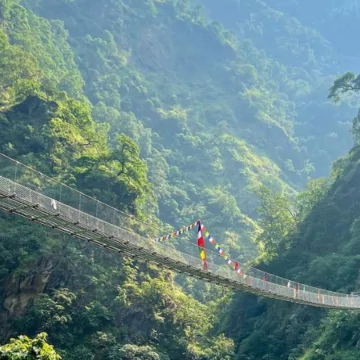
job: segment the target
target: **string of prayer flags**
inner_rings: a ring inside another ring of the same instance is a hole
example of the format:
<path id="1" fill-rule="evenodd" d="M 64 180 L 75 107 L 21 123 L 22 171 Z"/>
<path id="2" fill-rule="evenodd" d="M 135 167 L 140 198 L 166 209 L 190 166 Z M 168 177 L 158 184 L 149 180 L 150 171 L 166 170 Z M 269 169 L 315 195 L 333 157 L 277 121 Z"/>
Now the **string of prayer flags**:
<path id="1" fill-rule="evenodd" d="M 216 249 L 220 256 L 224 258 L 228 265 L 232 267 L 234 263 L 234 269 L 239 275 L 243 275 L 245 279 L 246 277 L 246 276 L 242 271 L 238 262 L 235 262 L 229 258 L 221 248 L 220 245 L 217 244 L 215 240 L 209 233 L 206 229 L 204 225 L 202 225 L 202 230 L 203 230 L 206 237 L 209 241 L 214 247 Z"/>
<path id="2" fill-rule="evenodd" d="M 159 242 L 171 239 L 177 237 L 182 234 L 196 227 L 197 225 L 198 229 L 198 238 L 197 242 L 199 250 L 199 254 L 202 262 L 204 270 L 208 270 L 208 265 L 206 259 L 206 255 L 205 244 L 204 239 L 202 233 L 205 228 L 202 224 L 200 220 L 199 220 L 194 223 L 187 226 L 175 232 L 155 238 L 154 241 L 158 243 Z"/>
<path id="3" fill-rule="evenodd" d="M 177 231 L 170 234 L 165 235 L 160 237 L 158 237 L 155 239 L 154 240 L 155 242 L 159 242 L 163 241 L 168 240 L 171 238 L 173 238 L 177 237 L 182 234 L 192 229 L 198 225 L 198 221 L 181 229 Z"/>
<path id="4" fill-rule="evenodd" d="M 216 242 L 206 229 L 199 219 L 198 221 L 183 228 L 175 232 L 155 238 L 154 241 L 157 242 L 165 241 L 178 236 L 196 227 L 197 225 L 198 231 L 198 237 L 197 241 L 201 262 L 202 260 L 204 270 L 208 269 L 206 254 L 205 245 L 203 234 L 206 236 L 209 241 L 214 247 L 220 256 L 223 257 L 226 262 L 229 266 L 233 267 L 236 272 L 244 277 L 244 279 L 251 280 L 242 271 L 238 262 L 235 262 L 228 257 L 220 246 Z"/>

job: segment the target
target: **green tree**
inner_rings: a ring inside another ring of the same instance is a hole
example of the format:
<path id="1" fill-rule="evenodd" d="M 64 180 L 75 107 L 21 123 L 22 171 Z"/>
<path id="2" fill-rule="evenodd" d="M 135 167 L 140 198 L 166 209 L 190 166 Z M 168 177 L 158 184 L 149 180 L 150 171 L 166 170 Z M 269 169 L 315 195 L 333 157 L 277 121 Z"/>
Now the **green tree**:
<path id="1" fill-rule="evenodd" d="M 122 346 L 118 346 L 111 348 L 107 357 L 106 360 L 114 360 L 118 359 L 129 360 L 169 360 L 168 357 L 158 353 L 156 350 L 149 346 L 139 346 L 129 344 Z"/>
<path id="2" fill-rule="evenodd" d="M 154 195 L 147 177 L 147 167 L 144 161 L 140 157 L 140 152 L 136 143 L 130 138 L 123 134 L 116 136 L 116 144 L 114 150 L 105 149 L 104 152 L 94 156 L 94 154 L 85 154 L 75 163 L 77 171 L 77 184 L 83 189 L 91 189 L 92 195 L 96 195 L 102 200 L 120 209 L 129 211 L 131 213 L 141 215 L 141 209 L 145 206 L 147 202 L 154 203 Z"/>
<path id="3" fill-rule="evenodd" d="M 8 105 L 25 97 L 32 92 L 39 89 L 39 79 L 40 73 L 36 59 L 28 54 L 19 46 L 9 44 L 8 38 L 4 31 L 0 29 L 0 112 L 2 109 L 2 105 L 6 105 L 2 102 L 6 101 Z"/>
<path id="4" fill-rule="evenodd" d="M 330 87 L 328 98 L 333 99 L 335 103 L 339 102 L 344 95 L 351 96 L 360 92 L 360 75 L 356 75 L 352 72 L 347 72 L 335 80 L 331 88 Z M 360 109 L 357 115 L 353 120 L 352 132 L 356 142 L 359 143 L 360 139 Z"/>
<path id="5" fill-rule="evenodd" d="M 11 338 L 10 343 L 0 347 L 0 359 L 3 360 L 57 360 L 61 359 L 52 346 L 47 343 L 47 333 L 40 333 L 33 339 L 31 339 L 26 336 L 20 336 L 16 339 Z"/>
<path id="6" fill-rule="evenodd" d="M 0 3 L 0 25 L 2 26 L 3 30 L 5 30 L 6 24 L 6 22 L 9 16 L 9 8 L 8 4 L 9 0 L 2 0 Z"/>
<path id="7" fill-rule="evenodd" d="M 329 188 L 329 183 L 327 179 L 323 178 L 314 179 L 309 182 L 306 186 L 305 190 L 297 195 L 295 201 L 297 221 L 299 222 L 304 220 L 311 212 L 316 205 L 322 200 Z"/>
<path id="8" fill-rule="evenodd" d="M 259 198 L 260 203 L 257 209 L 259 217 L 258 221 L 262 229 L 261 234 L 256 238 L 266 262 L 272 259 L 276 256 L 279 247 L 297 227 L 297 216 L 296 211 L 291 202 L 289 197 L 282 193 L 277 193 L 262 185 L 256 192 Z"/>
<path id="9" fill-rule="evenodd" d="M 339 102 L 341 98 L 341 96 L 345 94 L 350 95 L 359 91 L 360 89 L 360 75 L 356 76 L 353 72 L 347 72 L 336 79 L 330 89 L 328 97 L 329 99 L 333 99 L 335 102 Z"/>

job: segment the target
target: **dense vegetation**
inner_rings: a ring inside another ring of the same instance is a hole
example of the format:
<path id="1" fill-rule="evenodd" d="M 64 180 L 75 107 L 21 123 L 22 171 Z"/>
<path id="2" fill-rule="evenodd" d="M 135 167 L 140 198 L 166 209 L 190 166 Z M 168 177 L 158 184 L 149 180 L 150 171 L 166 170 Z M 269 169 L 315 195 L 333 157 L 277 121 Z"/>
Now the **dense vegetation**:
<path id="1" fill-rule="evenodd" d="M 314 200 L 310 211 L 298 226 L 285 233 L 278 245 L 280 256 L 266 267 L 267 271 L 324 288 L 345 292 L 359 291 L 359 269 L 360 259 L 358 253 L 359 246 L 358 215 L 359 193 L 358 189 L 359 175 L 359 158 L 360 150 L 357 145 L 347 156 L 337 161 L 334 165 L 331 182 L 326 186 L 311 186 L 308 198 Z M 311 309 L 278 302 L 259 300 L 259 310 L 249 313 L 247 318 L 236 316 L 237 309 L 257 300 L 245 295 L 237 295 L 233 304 L 227 323 L 223 324 L 224 328 L 234 329 L 226 334 L 240 340 L 235 359 L 301 359 L 305 360 L 336 359 L 358 359 L 359 332 L 358 334 L 359 318 L 357 312 L 339 311 L 326 312 L 318 309 Z M 275 220 L 282 220 L 281 213 L 276 216 Z M 292 245 L 286 250 L 285 245 L 290 241 Z M 242 319 L 242 327 L 235 326 Z M 273 196 L 273 201 L 279 201 L 279 197 Z"/>
<path id="2" fill-rule="evenodd" d="M 341 68 L 334 59 L 344 60 L 329 33 L 322 31 L 325 25 L 313 28 L 290 16 L 297 9 L 277 0 L 263 2 L 228 0 L 226 8 L 220 1 L 152 0 L 107 0 L 102 2 L 91 0 L 0 0 L 0 151 L 128 213 L 168 229 L 188 224 L 200 217 L 233 257 L 249 260 L 259 255 L 268 271 L 326 288 L 347 291 L 356 289 L 358 260 L 356 256 L 357 244 L 356 190 L 358 151 L 357 144 L 348 156 L 336 162 L 329 180 L 310 181 L 304 193 L 297 194 L 312 177 L 327 176 L 331 163 L 351 147 L 350 122 L 357 105 L 353 97 L 335 107 L 326 97 L 329 86 Z M 0 268 L 0 338 L 2 344 L 20 333 L 34 338 L 40 332 L 48 332 L 50 341 L 64 359 L 222 359 L 350 359 L 356 353 L 358 318 L 341 312 L 325 313 L 243 295 L 232 296 L 228 291 L 161 270 L 151 265 L 115 256 L 1 213 Z M 358 78 L 347 73 L 336 82 L 329 94 L 335 99 L 342 90 L 357 90 Z M 26 337 L 8 346 L 9 351 L 32 341 Z M 353 131 L 357 143 L 360 124 L 354 120 Z M 154 228 L 148 235 L 158 235 Z"/>
<path id="3" fill-rule="evenodd" d="M 232 342 L 222 336 L 218 337 L 212 331 L 217 305 L 215 301 L 206 307 L 183 293 L 174 284 L 170 286 L 172 275 L 142 264 L 132 263 L 125 259 L 121 262 L 112 256 L 91 247 L 83 246 L 58 235 L 2 215 L 1 228 L 11 227 L 1 239 L 1 297 L 3 305 L 1 336 L 6 337 L 20 332 L 33 335 L 40 331 L 47 331 L 59 349 L 59 353 L 66 359 L 93 358 L 109 359 L 121 357 L 130 359 L 145 356 L 149 359 L 166 359 L 180 353 L 185 357 L 200 356 L 207 358 L 226 358 L 232 352 Z M 65 92 L 48 86 L 46 72 L 42 71 L 37 60 L 18 45 L 11 45 L 3 30 L 1 34 L 2 88 L 1 133 L 5 135 L 1 139 L 1 151 L 36 167 L 46 173 L 59 178 L 90 193 L 121 209 L 141 217 L 144 211 L 155 208 L 154 197 L 147 176 L 146 165 L 139 157 L 138 147 L 133 140 L 123 134 L 117 134 L 110 147 L 107 140 L 108 128 L 102 124 L 98 125 L 93 121 L 88 104 L 68 97 Z"/>
<path id="4" fill-rule="evenodd" d="M 358 187 L 360 170 L 359 125 L 359 115 L 353 119 L 353 132 L 356 143 L 347 156 L 342 157 L 334 163 L 329 180 L 321 179 L 310 182 L 305 191 L 298 196 L 295 202 L 288 197 L 265 189 L 260 193 L 261 203 L 260 212 L 264 230 L 262 235 L 267 249 L 273 250 L 268 256 L 274 254 L 278 257 L 268 265 L 261 266 L 268 271 L 301 282 L 332 290 L 347 293 L 359 291 L 359 225 L 358 208 L 360 192 Z M 266 300 L 256 300 L 251 296 L 241 294 L 235 296 L 227 321 L 222 324 L 228 336 L 239 339 L 234 359 L 290 359 L 313 360 L 357 359 L 359 342 L 359 314 L 355 311 L 327 311 Z M 339 101 L 344 95 L 353 95 L 360 92 L 359 76 L 347 72 L 336 80 L 330 90 L 329 98 Z M 247 317 L 237 315 L 237 309 L 258 303 L 257 310 L 247 313 Z M 293 219 L 289 222 L 289 210 Z M 242 320 L 241 328 L 236 325 Z M 273 243 L 274 233 L 277 243 Z M 267 216 L 271 210 L 272 216 Z"/>
<path id="5" fill-rule="evenodd" d="M 9 344 L 0 347 L 0 359 L 5 360 L 34 360 L 38 359 L 47 360 L 59 360 L 60 356 L 56 352 L 53 347 L 46 342 L 47 334 L 41 333 L 34 338 L 35 339 L 30 339 L 26 336 L 21 336 L 17 339 L 11 339 Z"/>

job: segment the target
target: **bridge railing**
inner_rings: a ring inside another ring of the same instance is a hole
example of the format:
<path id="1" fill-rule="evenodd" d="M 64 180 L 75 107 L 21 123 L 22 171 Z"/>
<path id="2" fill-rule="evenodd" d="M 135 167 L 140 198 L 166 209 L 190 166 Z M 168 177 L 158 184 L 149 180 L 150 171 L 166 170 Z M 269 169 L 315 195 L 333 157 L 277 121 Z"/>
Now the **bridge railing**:
<path id="1" fill-rule="evenodd" d="M 0 153 L 0 175 L 49 197 L 57 201 L 68 205 L 74 208 L 117 226 L 131 226 L 131 223 L 137 221 L 134 217 L 106 204 L 75 189 L 48 176 L 8 157 Z"/>
<path id="2" fill-rule="evenodd" d="M 61 216 L 73 222 L 78 222 L 85 227 L 114 238 L 114 242 L 118 239 L 125 239 L 133 245 L 146 250 L 148 253 L 155 252 L 189 265 L 195 268 L 202 269 L 202 264 L 198 256 L 198 250 L 195 244 L 188 244 L 187 248 L 189 253 L 185 253 L 176 249 L 172 242 L 157 243 L 133 231 L 133 227 L 140 229 L 141 225 L 136 220 L 120 211 L 51 178 L 4 155 L 0 154 L 0 186 L 10 193 L 18 194 L 21 198 L 33 203 L 38 203 L 44 210 L 60 212 Z M 243 267 L 241 275 L 229 267 L 217 253 L 207 250 L 209 269 L 211 273 L 223 276 L 236 282 L 253 289 L 257 289 L 264 293 L 269 293 L 290 299 L 299 299 L 310 303 L 334 306 L 349 306 L 360 309 L 360 297 L 333 292 L 302 284 L 279 277 L 248 266 Z"/>

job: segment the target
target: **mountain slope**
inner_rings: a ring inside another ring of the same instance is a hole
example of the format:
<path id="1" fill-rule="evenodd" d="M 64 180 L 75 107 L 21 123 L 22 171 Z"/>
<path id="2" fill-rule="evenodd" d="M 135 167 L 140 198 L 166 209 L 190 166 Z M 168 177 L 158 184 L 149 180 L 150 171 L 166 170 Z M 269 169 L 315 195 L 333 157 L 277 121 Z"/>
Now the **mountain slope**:
<path id="1" fill-rule="evenodd" d="M 224 301 L 215 289 L 207 306 L 186 294 L 174 283 L 172 274 L 151 265 L 110 254 L 100 249 L 37 226 L 13 216 L 0 213 L 0 340 L 6 342 L 10 337 L 25 333 L 31 336 L 46 330 L 62 357 L 69 360 L 82 358 L 86 359 L 143 358 L 154 360 L 167 360 L 180 354 L 183 359 L 199 358 L 208 359 L 220 358 L 229 360 L 233 349 L 233 342 L 212 330 L 217 321 L 218 298 Z M 106 128 L 95 123 L 91 116 L 88 104 L 71 98 L 53 86 L 48 87 L 48 72 L 42 71 L 36 59 L 19 46 L 10 44 L 5 33 L 0 29 L 0 96 L 2 100 L 0 112 L 0 150 L 93 196 L 99 196 L 107 202 L 139 217 L 145 216 L 151 222 L 151 203 L 154 199 L 146 173 L 146 165 L 139 157 L 139 150 L 134 141 L 122 134 L 116 139 L 117 145 L 110 148 Z M 31 178 L 35 185 L 41 186 L 41 178 Z"/>
<path id="2" fill-rule="evenodd" d="M 337 51 L 347 56 L 356 57 L 360 55 L 358 49 L 353 44 L 356 39 L 356 35 L 359 31 L 360 6 L 358 0 L 345 0 L 341 2 L 321 0 L 315 3 L 309 0 L 299 1 L 267 0 L 271 6 L 297 17 L 303 22 L 319 30 L 333 45 Z"/>
<path id="3" fill-rule="evenodd" d="M 239 38 L 251 39 L 252 43 L 261 51 L 265 52 L 268 56 L 281 64 L 287 74 L 286 86 L 280 86 L 283 92 L 293 105 L 293 111 L 292 118 L 294 139 L 299 148 L 314 166 L 312 176 L 319 177 L 328 175 L 332 161 L 346 152 L 349 148 L 352 142 L 349 131 L 350 127 L 349 119 L 353 116 L 353 111 L 345 106 L 336 109 L 326 98 L 328 88 L 335 75 L 352 65 L 344 54 L 337 52 L 333 42 L 329 41 L 317 27 L 313 27 L 304 18 L 294 3 L 288 2 L 282 6 L 277 6 L 276 1 L 248 1 L 228 0 L 225 7 L 215 0 L 205 1 L 200 1 L 211 18 L 220 22 L 227 28 L 238 34 Z M 307 8 L 307 13 L 312 13 L 312 9 Z M 276 73 L 274 81 L 279 81 Z M 289 160 L 294 161 L 291 156 Z"/>
<path id="4" fill-rule="evenodd" d="M 256 210 L 258 203 L 253 191 L 263 184 L 293 196 L 311 176 L 327 174 L 330 162 L 350 147 L 350 121 L 354 105 L 350 103 L 337 108 L 325 100 L 328 86 L 338 69 L 331 58 L 337 55 L 331 44 L 319 33 L 275 8 L 258 1 L 228 2 L 232 22 L 215 1 L 206 2 L 207 11 L 223 23 L 209 22 L 200 9 L 190 7 L 189 1 L 149 0 L 65 1 L 65 0 L 1 1 L 0 76 L 0 111 L 1 151 L 121 209 L 156 223 L 171 224 L 171 228 L 190 223 L 200 216 L 232 257 L 242 260 L 257 256 L 254 242 L 262 231 Z M 335 334 L 331 324 L 323 335 L 312 330 L 324 315 L 320 312 L 237 295 L 232 303 L 228 293 L 219 288 L 183 277 L 177 277 L 141 263 L 119 259 L 2 215 L 1 226 L 5 234 L 1 240 L 0 294 L 3 305 L 0 315 L 6 325 L 0 335 L 3 339 L 20 332 L 33 334 L 45 329 L 66 358 L 112 359 L 117 357 L 163 359 L 179 356 L 185 359 L 231 359 L 236 342 L 238 359 L 312 356 Z M 266 268 L 277 274 L 334 289 L 354 290 L 358 259 L 341 246 L 350 238 L 349 225 L 356 232 L 354 212 L 356 196 L 357 148 L 343 165 L 348 167 L 300 227 L 292 242 L 295 246 Z M 357 250 L 355 237 L 349 243 L 349 252 Z M 242 11 L 245 15 L 240 26 L 236 18 Z M 339 260 L 332 253 L 336 251 L 342 253 Z M 309 343 L 317 336 L 318 344 Z M 345 184 L 351 181 L 351 192 Z"/>
<path id="5" fill-rule="evenodd" d="M 79 69 L 85 81 L 84 92 L 91 102 L 93 115 L 98 122 L 110 123 L 112 139 L 118 132 L 124 132 L 139 143 L 142 155 L 149 167 L 149 177 L 153 184 L 158 198 L 159 216 L 164 222 L 180 227 L 198 217 L 205 218 L 217 237 L 224 238 L 225 232 L 241 233 L 242 253 L 255 254 L 253 242 L 260 230 L 254 221 L 256 202 L 253 191 L 261 183 L 280 188 L 300 188 L 312 174 L 324 175 L 333 159 L 349 148 L 348 125 L 341 125 L 332 113 L 334 107 L 324 103 L 315 119 L 327 117 L 326 132 L 322 123 L 316 126 L 308 114 L 314 112 L 314 106 L 304 106 L 325 80 L 325 75 L 312 77 L 324 67 L 332 53 L 331 47 L 319 34 L 309 30 L 283 32 L 297 27 L 296 21 L 289 21 L 277 30 L 287 42 L 288 51 L 265 54 L 261 47 L 267 40 L 257 41 L 258 36 L 254 32 L 242 31 L 235 36 L 216 23 L 209 23 L 198 10 L 190 7 L 187 1 L 148 1 L 140 4 L 132 1 L 118 1 L 101 4 L 89 0 L 86 7 L 82 1 L 65 2 L 54 0 L 49 3 L 27 0 L 24 4 L 41 16 L 57 21 L 63 21 Z M 320 57 L 298 61 L 296 66 L 287 66 L 283 53 L 294 52 L 289 61 L 299 57 L 294 39 L 299 44 L 305 39 L 313 44 L 324 58 L 319 64 Z M 269 8 L 259 15 L 264 20 L 270 12 L 272 16 L 267 29 L 278 14 Z"/>
<path id="6" fill-rule="evenodd" d="M 358 184 L 360 172 L 360 148 L 355 146 L 347 157 L 341 160 L 334 169 L 335 180 L 327 192 L 315 205 L 294 236 L 293 245 L 289 251 L 280 252 L 277 260 L 263 268 L 270 272 L 304 283 L 335 291 L 348 292 L 359 290 L 359 269 L 360 259 L 359 254 L 358 211 L 359 197 Z M 326 311 L 314 308 L 292 305 L 284 302 L 261 299 L 239 294 L 235 296 L 228 318 L 228 322 L 223 325 L 228 336 L 232 335 L 238 344 L 236 359 L 355 359 L 358 353 L 357 345 L 359 340 L 358 327 L 359 318 L 356 312 L 338 311 Z M 251 308 L 245 314 L 237 313 L 240 308 Z"/>

